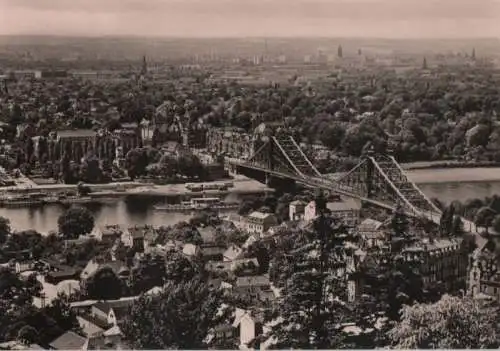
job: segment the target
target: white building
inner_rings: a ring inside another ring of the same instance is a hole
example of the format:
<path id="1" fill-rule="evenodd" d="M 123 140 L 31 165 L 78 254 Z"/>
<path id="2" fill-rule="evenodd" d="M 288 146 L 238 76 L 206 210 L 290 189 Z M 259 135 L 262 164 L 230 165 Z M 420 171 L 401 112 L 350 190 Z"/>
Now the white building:
<path id="1" fill-rule="evenodd" d="M 306 205 L 306 203 L 297 199 L 289 204 L 289 219 L 292 221 L 300 220 L 304 217 L 304 213 Z"/>
<path id="2" fill-rule="evenodd" d="M 276 215 L 272 214 L 255 211 L 246 217 L 246 228 L 248 232 L 253 233 L 257 233 L 261 234 L 265 232 L 273 226 L 277 225 L 277 220 Z"/>

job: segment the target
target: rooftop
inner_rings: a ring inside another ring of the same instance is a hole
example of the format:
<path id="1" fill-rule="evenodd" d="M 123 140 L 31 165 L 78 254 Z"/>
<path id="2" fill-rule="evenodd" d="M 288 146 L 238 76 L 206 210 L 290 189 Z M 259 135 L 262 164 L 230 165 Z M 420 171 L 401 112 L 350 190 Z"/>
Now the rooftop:
<path id="1" fill-rule="evenodd" d="M 334 212 L 338 212 L 356 210 L 360 210 L 361 208 L 361 203 L 358 201 L 354 199 L 346 198 L 341 201 L 331 202 L 327 202 L 327 207 L 330 211 Z"/>
<path id="2" fill-rule="evenodd" d="M 260 211 L 254 211 L 247 216 L 250 218 L 260 219 L 263 220 L 268 218 L 273 215 L 269 213 L 258 212 Z"/>
<path id="3" fill-rule="evenodd" d="M 87 339 L 71 331 L 68 331 L 60 336 L 50 343 L 51 348 L 58 350 L 77 350 L 82 349 Z"/>
<path id="4" fill-rule="evenodd" d="M 81 138 L 86 137 L 91 138 L 89 137 L 94 137 L 97 135 L 96 131 L 88 129 L 75 129 L 73 130 L 65 130 L 57 131 L 57 134 L 58 138 Z"/>
<path id="5" fill-rule="evenodd" d="M 373 219 L 369 218 L 367 218 L 360 223 L 358 227 L 358 231 L 361 232 L 367 232 L 376 231 L 380 229 L 382 227 L 383 223 Z"/>
<path id="6" fill-rule="evenodd" d="M 458 249 L 462 241 L 458 239 L 436 239 L 432 241 L 425 240 L 418 242 L 411 246 L 406 248 L 405 251 L 423 251 L 427 252 L 434 251 L 450 249 Z"/>
<path id="7" fill-rule="evenodd" d="M 108 314 L 112 308 L 117 318 L 119 319 L 127 313 L 130 306 L 134 303 L 135 299 L 119 299 L 121 300 L 105 301 L 100 301 L 96 303 L 93 307 L 107 314 Z"/>
<path id="8" fill-rule="evenodd" d="M 262 275 L 260 276 L 238 277 L 236 281 L 236 286 L 239 287 L 259 287 L 268 286 L 270 285 L 270 281 L 268 276 L 266 275 Z"/>

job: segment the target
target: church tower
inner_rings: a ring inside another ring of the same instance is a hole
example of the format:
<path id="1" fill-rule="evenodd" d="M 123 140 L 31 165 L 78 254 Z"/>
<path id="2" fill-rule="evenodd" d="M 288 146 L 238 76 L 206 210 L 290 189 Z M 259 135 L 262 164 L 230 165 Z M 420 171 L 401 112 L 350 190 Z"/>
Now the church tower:
<path id="1" fill-rule="evenodd" d="M 141 76 L 145 76 L 147 74 L 148 70 L 147 65 L 146 56 L 143 56 L 143 59 L 141 72 Z"/>

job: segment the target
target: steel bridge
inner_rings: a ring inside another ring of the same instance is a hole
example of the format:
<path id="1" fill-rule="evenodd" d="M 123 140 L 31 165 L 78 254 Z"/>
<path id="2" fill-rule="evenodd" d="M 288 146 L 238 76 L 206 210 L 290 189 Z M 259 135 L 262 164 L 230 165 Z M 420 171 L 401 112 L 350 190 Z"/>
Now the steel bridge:
<path id="1" fill-rule="evenodd" d="M 252 156 L 246 160 L 230 160 L 228 164 L 238 169 L 253 169 L 278 178 L 290 179 L 311 188 L 318 188 L 344 196 L 358 199 L 363 202 L 394 211 L 398 203 L 409 216 L 426 218 L 439 225 L 442 212 L 405 174 L 403 169 L 391 155 L 379 155 L 372 152 L 367 154 L 352 170 L 335 179 L 329 178 L 321 174 L 311 162 L 291 135 L 284 133 L 280 133 L 267 137 L 255 150 Z M 478 228 L 471 222 L 462 218 L 465 230 L 472 233 L 478 233 Z"/>

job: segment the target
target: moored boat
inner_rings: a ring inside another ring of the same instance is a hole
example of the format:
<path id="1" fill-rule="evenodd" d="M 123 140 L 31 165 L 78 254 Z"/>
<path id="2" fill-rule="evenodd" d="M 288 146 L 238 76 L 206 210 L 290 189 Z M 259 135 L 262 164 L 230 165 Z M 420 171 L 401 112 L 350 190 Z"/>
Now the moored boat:
<path id="1" fill-rule="evenodd" d="M 239 203 L 228 203 L 224 202 L 218 198 L 194 198 L 189 201 L 184 201 L 179 204 L 175 204 L 157 205 L 153 208 L 158 211 L 181 212 L 189 211 L 208 210 L 206 209 L 215 210 L 230 210 L 239 208 Z"/>

